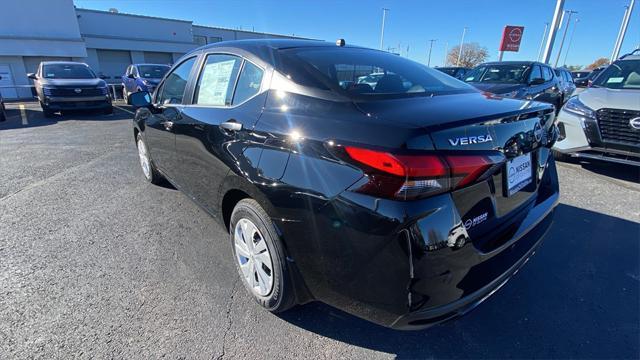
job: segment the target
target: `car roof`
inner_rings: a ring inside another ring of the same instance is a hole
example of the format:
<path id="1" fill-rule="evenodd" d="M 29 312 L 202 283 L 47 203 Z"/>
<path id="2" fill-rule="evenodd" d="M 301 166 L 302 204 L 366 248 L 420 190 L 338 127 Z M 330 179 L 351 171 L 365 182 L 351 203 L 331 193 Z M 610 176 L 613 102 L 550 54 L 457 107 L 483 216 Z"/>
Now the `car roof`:
<path id="1" fill-rule="evenodd" d="M 517 65 L 528 65 L 533 64 L 544 65 L 549 66 L 549 65 L 541 63 L 542 62 L 532 61 L 497 61 L 493 62 L 487 62 L 480 65 L 496 65 L 500 64 Z"/>
<path id="2" fill-rule="evenodd" d="M 200 48 L 202 50 L 219 47 L 233 47 L 248 50 L 257 47 L 265 47 L 273 49 L 280 49 L 302 47 L 328 47 L 332 46 L 337 47 L 335 43 L 319 40 L 291 39 L 268 39 L 253 39 L 237 40 L 217 42 L 212 44 L 206 45 Z M 343 47 L 359 47 L 352 45 L 346 45 Z"/>
<path id="3" fill-rule="evenodd" d="M 170 65 L 169 64 L 151 63 L 136 63 L 131 65 L 136 66 L 161 66 L 170 67 Z"/>
<path id="4" fill-rule="evenodd" d="M 44 61 L 40 63 L 44 65 L 59 64 L 78 65 L 88 66 L 86 63 L 69 61 Z"/>

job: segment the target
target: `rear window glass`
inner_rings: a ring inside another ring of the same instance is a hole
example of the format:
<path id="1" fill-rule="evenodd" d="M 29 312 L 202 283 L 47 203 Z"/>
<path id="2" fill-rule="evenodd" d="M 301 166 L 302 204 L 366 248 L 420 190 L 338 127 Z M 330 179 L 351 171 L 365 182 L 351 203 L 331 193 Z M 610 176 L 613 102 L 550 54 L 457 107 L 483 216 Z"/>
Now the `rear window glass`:
<path id="1" fill-rule="evenodd" d="M 80 64 L 47 64 L 43 66 L 43 77 L 50 79 L 90 79 L 95 78 L 95 74 L 90 70 L 88 66 Z"/>
<path id="2" fill-rule="evenodd" d="M 396 55 L 380 51 L 356 48 L 324 47 L 310 47 L 281 50 L 283 59 L 280 70 L 294 81 L 303 85 L 339 92 L 353 98 L 391 98 L 448 94 L 470 92 L 476 92 L 473 88 L 447 75 L 418 63 Z"/>
<path id="3" fill-rule="evenodd" d="M 138 68 L 138 73 L 140 77 L 147 78 L 154 78 L 161 79 L 169 69 L 169 66 L 144 65 L 140 65 Z"/>

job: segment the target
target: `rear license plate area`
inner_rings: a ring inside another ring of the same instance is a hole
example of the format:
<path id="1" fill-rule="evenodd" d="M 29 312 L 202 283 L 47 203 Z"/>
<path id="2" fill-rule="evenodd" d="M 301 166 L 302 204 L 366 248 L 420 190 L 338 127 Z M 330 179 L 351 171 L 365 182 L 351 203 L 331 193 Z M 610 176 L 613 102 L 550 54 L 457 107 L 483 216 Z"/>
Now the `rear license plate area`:
<path id="1" fill-rule="evenodd" d="M 533 179 L 532 159 L 531 152 L 514 158 L 506 163 L 504 172 L 505 176 L 505 192 L 506 196 L 512 196 L 524 188 L 531 183 Z"/>

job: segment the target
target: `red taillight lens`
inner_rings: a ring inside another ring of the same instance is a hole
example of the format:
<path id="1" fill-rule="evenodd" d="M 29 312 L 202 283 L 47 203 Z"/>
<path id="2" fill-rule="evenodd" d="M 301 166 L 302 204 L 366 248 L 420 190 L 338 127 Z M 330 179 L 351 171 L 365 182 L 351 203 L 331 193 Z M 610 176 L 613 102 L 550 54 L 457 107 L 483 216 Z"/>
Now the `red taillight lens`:
<path id="1" fill-rule="evenodd" d="M 466 186 L 486 177 L 497 163 L 490 157 L 479 155 L 448 155 L 443 157 L 431 154 L 421 155 L 402 155 L 350 146 L 345 146 L 344 149 L 349 158 L 360 164 L 366 165 L 363 169 L 368 177 L 368 182 L 357 189 L 357 191 L 377 196 L 401 199 L 414 199 L 448 191 Z"/>

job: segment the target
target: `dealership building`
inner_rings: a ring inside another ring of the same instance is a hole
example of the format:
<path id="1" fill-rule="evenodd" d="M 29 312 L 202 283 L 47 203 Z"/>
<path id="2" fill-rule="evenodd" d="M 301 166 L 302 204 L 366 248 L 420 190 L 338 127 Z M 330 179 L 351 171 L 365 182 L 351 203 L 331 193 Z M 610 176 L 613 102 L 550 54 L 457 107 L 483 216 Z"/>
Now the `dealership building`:
<path id="1" fill-rule="evenodd" d="M 105 76 L 108 83 L 118 84 L 128 65 L 135 63 L 152 63 L 171 64 L 188 51 L 203 45 L 221 41 L 258 38 L 295 38 L 299 37 L 196 25 L 189 21 L 120 13 L 116 10 L 102 11 L 76 8 L 71 0 L 21 0 L 2 3 L 0 14 L 0 91 L 4 99 L 28 98 L 32 97 L 31 89 L 23 86 L 32 84 L 26 75 L 35 71 L 40 61 L 78 61 L 87 63 L 97 74 Z"/>

